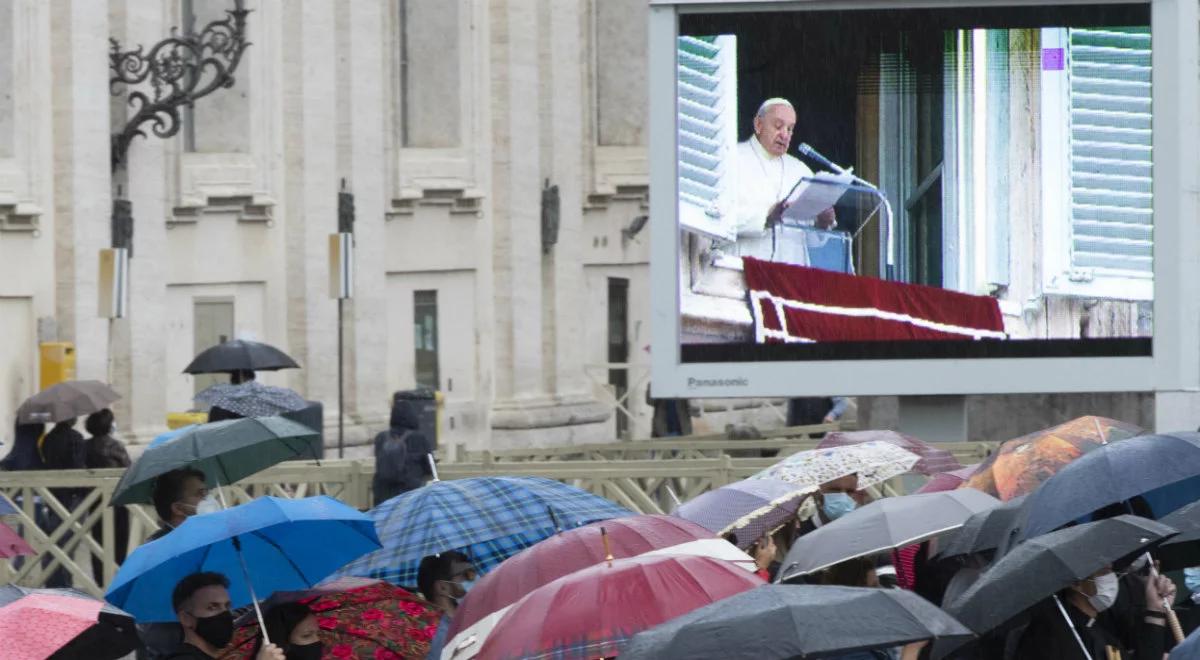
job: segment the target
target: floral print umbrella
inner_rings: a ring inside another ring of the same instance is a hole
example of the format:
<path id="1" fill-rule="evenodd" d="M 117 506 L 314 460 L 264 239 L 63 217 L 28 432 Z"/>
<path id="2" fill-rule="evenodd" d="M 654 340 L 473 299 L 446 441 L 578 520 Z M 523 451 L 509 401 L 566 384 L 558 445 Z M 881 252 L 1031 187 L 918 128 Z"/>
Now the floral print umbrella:
<path id="1" fill-rule="evenodd" d="M 804 486 L 815 486 L 853 474 L 858 474 L 858 487 L 862 489 L 881 483 L 893 477 L 909 472 L 920 459 L 918 455 L 889 443 L 880 441 L 873 441 L 854 445 L 802 451 L 788 457 L 771 467 L 750 477 L 756 479 L 776 479 Z"/>
<path id="2" fill-rule="evenodd" d="M 344 660 L 362 658 L 378 660 L 423 660 L 427 655 L 441 616 L 432 604 L 401 588 L 382 581 L 359 581 L 348 583 L 364 585 L 340 591 L 331 591 L 340 581 L 323 588 L 271 598 L 277 601 L 291 600 L 306 603 L 317 617 L 325 660 Z M 238 629 L 231 647 L 220 657 L 231 660 L 252 660 L 256 641 L 261 636 L 255 617 L 249 616 L 246 624 Z"/>

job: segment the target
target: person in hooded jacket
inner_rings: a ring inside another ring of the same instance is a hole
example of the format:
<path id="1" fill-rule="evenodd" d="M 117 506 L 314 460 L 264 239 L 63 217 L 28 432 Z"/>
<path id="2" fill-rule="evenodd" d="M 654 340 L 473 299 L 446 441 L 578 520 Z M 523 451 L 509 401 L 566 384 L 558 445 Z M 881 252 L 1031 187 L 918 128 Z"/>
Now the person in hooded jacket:
<path id="1" fill-rule="evenodd" d="M 41 470 L 47 469 L 45 463 L 39 451 L 38 442 L 45 430 L 45 425 L 40 423 L 16 423 L 14 429 L 13 447 L 0 463 L 0 470 L 10 471 Z"/>
<path id="2" fill-rule="evenodd" d="M 433 446 L 419 430 L 418 410 L 414 403 L 403 399 L 393 401 L 389 429 L 378 434 L 374 440 L 374 451 L 376 470 L 373 480 L 374 504 L 377 505 L 400 494 L 421 487 L 433 473 L 431 465 Z"/>

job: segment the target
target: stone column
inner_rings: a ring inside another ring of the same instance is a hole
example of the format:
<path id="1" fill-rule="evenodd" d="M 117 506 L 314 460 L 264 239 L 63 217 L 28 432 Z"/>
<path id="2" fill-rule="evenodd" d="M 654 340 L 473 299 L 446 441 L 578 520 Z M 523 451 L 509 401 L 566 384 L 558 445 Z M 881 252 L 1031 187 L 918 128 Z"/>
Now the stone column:
<path id="1" fill-rule="evenodd" d="M 109 144 L 108 37 L 110 29 L 107 3 L 84 0 L 53 0 L 49 9 L 52 79 L 50 107 L 44 107 L 53 117 L 53 169 L 55 309 L 59 338 L 76 343 L 77 377 L 109 380 L 108 325 L 97 316 L 98 249 L 109 246 L 111 203 Z"/>
<path id="2" fill-rule="evenodd" d="M 345 10 L 345 5 L 329 0 L 285 3 L 283 13 L 283 146 L 285 173 L 284 204 L 288 343 L 303 369 L 288 371 L 289 385 L 308 397 L 325 403 L 327 444 L 336 444 L 337 382 L 337 302 L 329 297 L 327 243 L 329 234 L 337 231 L 337 99 L 335 32 L 336 12 Z"/>
<path id="3" fill-rule="evenodd" d="M 343 4 L 345 30 L 340 32 L 339 79 L 341 83 L 340 116 L 340 176 L 345 176 L 356 198 L 354 298 L 347 312 L 347 361 L 353 368 L 347 371 L 354 376 L 347 386 L 348 404 L 368 428 L 386 425 L 389 396 L 386 386 L 387 317 L 386 313 L 385 212 L 389 199 L 387 132 L 387 109 L 391 103 L 384 65 L 389 5 L 381 0 Z M 393 332 L 408 330 L 392 328 Z"/>
<path id="4" fill-rule="evenodd" d="M 124 166 L 113 177 L 132 204 L 134 221 L 133 252 L 129 269 L 129 314 L 127 318 L 112 321 L 113 383 L 125 397 L 118 405 L 119 422 L 133 433 L 125 439 L 141 444 L 147 441 L 165 427 L 166 391 L 159 377 L 170 367 L 182 370 L 190 356 L 171 356 L 171 364 L 167 363 L 165 334 L 167 265 L 167 222 L 172 206 L 168 183 L 169 159 L 175 159 L 176 142 L 151 136 L 134 139 L 127 152 Z M 129 2 L 115 5 L 112 15 L 114 33 L 125 49 L 140 43 L 148 48 L 168 35 L 171 17 L 164 14 L 162 4 Z M 134 111 L 122 101 L 113 119 L 113 130 L 120 130 Z M 109 106 L 106 96 L 96 105 L 79 107 L 80 111 L 91 112 Z M 107 235 L 110 207 L 91 218 L 104 224 Z M 86 36 L 101 45 L 106 43 L 106 32 Z M 108 141 L 108 130 L 101 135 Z M 94 301 L 85 304 L 94 309 Z M 104 247 L 110 237 L 105 235 Z"/>

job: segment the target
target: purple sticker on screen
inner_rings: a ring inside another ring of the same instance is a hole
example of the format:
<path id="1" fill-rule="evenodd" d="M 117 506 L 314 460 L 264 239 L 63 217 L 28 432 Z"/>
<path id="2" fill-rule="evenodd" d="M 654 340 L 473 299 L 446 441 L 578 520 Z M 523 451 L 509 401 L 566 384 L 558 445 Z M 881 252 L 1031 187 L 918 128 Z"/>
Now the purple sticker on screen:
<path id="1" fill-rule="evenodd" d="M 1044 48 L 1042 51 L 1042 68 L 1046 71 L 1060 71 L 1064 69 L 1065 61 L 1063 48 Z"/>

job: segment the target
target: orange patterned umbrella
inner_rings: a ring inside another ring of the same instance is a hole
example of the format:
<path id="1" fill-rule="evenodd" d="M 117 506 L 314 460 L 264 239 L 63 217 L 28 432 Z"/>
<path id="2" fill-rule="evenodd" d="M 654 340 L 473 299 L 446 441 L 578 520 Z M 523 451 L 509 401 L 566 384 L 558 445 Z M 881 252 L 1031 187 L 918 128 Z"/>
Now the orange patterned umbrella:
<path id="1" fill-rule="evenodd" d="M 1145 431 L 1133 425 L 1098 416 L 1086 416 L 1003 443 L 961 487 L 975 488 L 1006 501 L 1030 492 L 1067 464 L 1091 450 L 1110 442 L 1136 436 Z"/>

